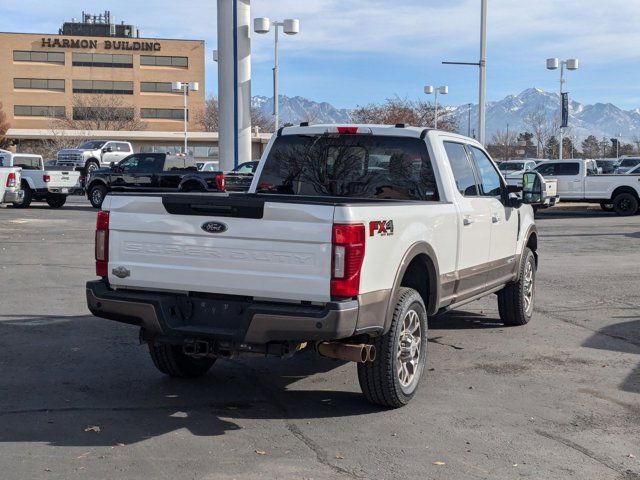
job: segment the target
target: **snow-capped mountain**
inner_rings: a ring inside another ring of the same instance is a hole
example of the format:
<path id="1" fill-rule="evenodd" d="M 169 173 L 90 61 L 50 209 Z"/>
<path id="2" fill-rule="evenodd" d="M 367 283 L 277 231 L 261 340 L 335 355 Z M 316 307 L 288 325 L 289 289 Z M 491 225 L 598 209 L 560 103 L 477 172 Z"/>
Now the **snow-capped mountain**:
<path id="1" fill-rule="evenodd" d="M 282 124 L 288 123 L 295 124 L 307 121 L 313 123 L 346 123 L 350 122 L 350 111 L 347 109 L 338 109 L 326 102 L 316 102 L 299 96 L 291 97 L 280 95 L 280 116 Z M 254 108 L 258 108 L 265 116 L 270 116 L 273 111 L 273 101 L 272 97 L 257 96 L 252 97 L 252 104 Z"/>
<path id="2" fill-rule="evenodd" d="M 629 142 L 635 136 L 640 136 L 640 109 L 625 111 L 610 103 L 598 103 L 591 105 L 585 105 L 573 100 L 570 95 L 570 110 L 569 129 L 566 133 L 574 137 L 579 141 L 590 135 L 594 135 L 599 139 L 603 137 L 609 138 L 621 134 L 622 141 Z M 510 130 L 521 132 L 531 129 L 527 125 L 525 119 L 531 113 L 541 111 L 545 113 L 548 122 L 551 123 L 559 118 L 559 94 L 547 92 L 537 88 L 529 88 L 517 95 L 510 95 L 497 102 L 488 102 L 486 115 L 487 129 L 487 139 L 491 140 L 491 135 L 498 130 L 506 130 L 508 124 Z M 461 133 L 467 134 L 469 119 L 469 105 L 463 105 L 453 109 L 452 114 L 458 123 Z M 471 105 L 471 129 L 476 128 L 478 110 L 477 105 Z"/>
<path id="3" fill-rule="evenodd" d="M 600 103 L 586 105 L 573 100 L 570 95 L 570 129 L 566 132 L 580 142 L 589 135 L 594 135 L 599 139 L 603 137 L 611 138 L 620 133 L 622 141 L 629 143 L 634 136 L 640 136 L 640 108 L 625 111 L 610 103 Z M 506 130 L 508 124 L 510 130 L 520 132 L 532 129 L 526 125 L 525 118 L 531 113 L 542 111 L 550 124 L 559 117 L 559 94 L 549 92 L 536 88 L 529 88 L 516 95 L 510 95 L 501 100 L 487 103 L 487 139 L 491 141 L 491 137 L 497 130 Z M 314 123 L 347 123 L 351 121 L 350 110 L 337 108 L 326 102 L 317 102 L 298 96 L 294 97 L 280 96 L 280 108 L 281 124 L 290 123 L 294 124 L 306 121 Z M 476 104 L 466 104 L 456 107 L 444 107 L 454 118 L 459 126 L 460 133 L 467 134 L 470 110 L 470 131 L 472 135 L 477 127 L 478 108 Z M 271 117 L 273 106 L 272 97 L 254 96 L 251 103 L 267 116 Z"/>

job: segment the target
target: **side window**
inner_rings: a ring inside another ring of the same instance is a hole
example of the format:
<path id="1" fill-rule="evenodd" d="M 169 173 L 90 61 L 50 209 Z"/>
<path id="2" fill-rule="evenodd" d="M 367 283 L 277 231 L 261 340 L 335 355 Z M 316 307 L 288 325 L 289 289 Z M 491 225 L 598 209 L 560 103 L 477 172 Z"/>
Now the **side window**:
<path id="1" fill-rule="evenodd" d="M 115 145 L 115 151 L 126 153 L 131 151 L 128 144 L 121 142 L 116 142 Z"/>
<path id="2" fill-rule="evenodd" d="M 132 155 L 121 161 L 119 164 L 120 169 L 124 172 L 137 172 L 138 165 L 139 161 L 139 156 L 135 155 Z"/>
<path id="3" fill-rule="evenodd" d="M 555 163 L 551 163 L 549 164 L 545 164 L 540 166 L 535 170 L 539 173 L 544 176 L 555 176 L 556 174 L 556 165 Z"/>
<path id="4" fill-rule="evenodd" d="M 164 162 L 163 156 L 150 155 L 148 156 L 141 156 L 139 160 L 137 168 L 137 172 L 142 173 L 156 173 L 161 172 L 163 168 Z"/>
<path id="5" fill-rule="evenodd" d="M 598 167 L 596 163 L 592 161 L 588 162 L 586 162 L 586 171 L 587 175 L 597 175 L 599 174 Z"/>
<path id="6" fill-rule="evenodd" d="M 579 174 L 579 164 L 575 162 L 570 162 L 564 163 L 558 163 L 556 169 L 556 175 L 561 176 L 574 176 Z"/>
<path id="7" fill-rule="evenodd" d="M 107 149 L 111 148 L 113 152 L 115 152 L 117 151 L 116 142 L 107 142 L 103 147 L 103 149 Z"/>
<path id="8" fill-rule="evenodd" d="M 461 194 L 465 196 L 477 196 L 478 192 L 475 178 L 472 166 L 467 155 L 464 145 L 452 142 L 444 142 L 444 147 L 452 169 L 456 185 Z"/>
<path id="9" fill-rule="evenodd" d="M 501 198 L 502 192 L 502 187 L 499 174 L 489 158 L 483 151 L 473 146 L 469 146 L 473 158 L 480 177 L 481 188 L 483 196 L 488 196 Z"/>

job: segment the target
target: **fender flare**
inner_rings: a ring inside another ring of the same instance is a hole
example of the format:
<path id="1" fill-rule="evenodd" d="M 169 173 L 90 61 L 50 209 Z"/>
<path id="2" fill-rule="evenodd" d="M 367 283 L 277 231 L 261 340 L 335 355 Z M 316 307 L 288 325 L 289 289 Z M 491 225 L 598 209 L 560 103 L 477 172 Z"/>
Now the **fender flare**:
<path id="1" fill-rule="evenodd" d="M 95 178 L 97 179 L 92 179 L 90 184 L 86 186 L 85 190 L 88 194 L 91 189 L 98 184 L 100 184 L 108 189 L 109 188 L 107 184 L 104 180 L 100 178 Z"/>
<path id="2" fill-rule="evenodd" d="M 528 228 L 526 232 L 523 237 L 523 244 L 522 251 L 519 257 L 518 262 L 518 266 L 516 276 L 516 281 L 520 280 L 519 279 L 521 268 L 520 268 L 524 259 L 524 248 L 527 247 L 532 236 L 535 235 L 536 239 L 536 249 L 533 250 L 534 255 L 537 268 L 538 264 L 537 243 L 538 235 L 538 231 L 536 225 L 532 223 Z"/>
<path id="3" fill-rule="evenodd" d="M 389 298 L 385 316 L 383 334 L 390 330 L 392 314 L 398 299 L 402 280 L 409 266 L 413 260 L 420 256 L 424 256 L 426 262 L 427 274 L 429 281 L 429 298 L 424 299 L 427 304 L 427 315 L 434 315 L 438 310 L 441 293 L 441 288 L 439 267 L 435 251 L 431 245 L 422 241 L 412 244 L 404 255 L 396 272 L 392 289 Z"/>
<path id="4" fill-rule="evenodd" d="M 97 163 L 99 168 L 100 168 L 102 164 L 100 159 L 93 157 L 87 158 L 84 162 L 83 168 L 87 168 L 86 167 L 89 162 L 92 162 Z"/>
<path id="5" fill-rule="evenodd" d="M 201 178 L 197 176 L 186 176 L 182 178 L 182 179 L 178 187 L 178 191 L 183 191 L 185 185 L 189 183 L 197 184 L 203 189 L 201 190 L 207 192 L 208 188 L 207 183 Z"/>

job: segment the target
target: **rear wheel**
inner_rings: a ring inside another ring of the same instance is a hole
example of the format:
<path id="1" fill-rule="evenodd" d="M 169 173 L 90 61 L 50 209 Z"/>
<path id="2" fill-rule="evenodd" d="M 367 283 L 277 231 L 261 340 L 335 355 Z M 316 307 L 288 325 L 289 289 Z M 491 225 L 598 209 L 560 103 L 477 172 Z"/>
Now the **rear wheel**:
<path id="1" fill-rule="evenodd" d="M 169 376 L 181 378 L 194 378 L 202 376 L 207 373 L 214 363 L 216 359 L 207 357 L 201 358 L 192 357 L 184 354 L 180 346 L 165 344 L 150 343 L 149 348 L 150 354 L 154 364 L 159 371 Z"/>
<path id="2" fill-rule="evenodd" d="M 45 199 L 48 205 L 52 208 L 59 208 L 63 206 L 66 202 L 67 196 L 63 194 L 59 194 L 51 193 L 47 195 Z"/>
<path id="3" fill-rule="evenodd" d="M 91 187 L 89 191 L 88 196 L 90 202 L 94 208 L 101 208 L 102 204 L 107 193 L 107 190 L 105 186 L 99 184 Z"/>
<path id="4" fill-rule="evenodd" d="M 627 216 L 634 215 L 638 210 L 639 205 L 638 198 L 631 193 L 623 192 L 615 196 L 613 200 L 613 209 L 615 213 L 621 216 Z"/>
<path id="5" fill-rule="evenodd" d="M 24 194 L 21 201 L 17 202 L 12 202 L 13 208 L 28 208 L 33 200 L 33 192 L 28 185 L 23 184 L 22 187 Z"/>
<path id="6" fill-rule="evenodd" d="M 397 408 L 407 404 L 416 393 L 426 362 L 427 332 L 427 320 L 426 309 L 422 298 L 416 290 L 410 288 L 402 287 L 395 306 L 390 330 L 384 335 L 374 339 L 373 344 L 376 349 L 376 361 L 358 364 L 358 378 L 363 393 L 369 402 L 387 407 Z"/>
<path id="7" fill-rule="evenodd" d="M 536 267 L 535 257 L 533 253 L 529 248 L 525 247 L 522 254 L 523 258 L 520 268 L 519 277 L 518 281 L 508 284 L 497 294 L 499 311 L 500 318 L 505 325 L 515 326 L 527 324 L 532 317 L 534 306 L 534 299 Z"/>

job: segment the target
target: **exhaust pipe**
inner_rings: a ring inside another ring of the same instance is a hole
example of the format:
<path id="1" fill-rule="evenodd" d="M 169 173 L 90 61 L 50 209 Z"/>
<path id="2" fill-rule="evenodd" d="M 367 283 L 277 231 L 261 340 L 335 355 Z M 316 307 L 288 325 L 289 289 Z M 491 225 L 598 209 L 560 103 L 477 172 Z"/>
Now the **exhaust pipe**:
<path id="1" fill-rule="evenodd" d="M 376 355 L 375 346 L 364 344 L 347 344 L 336 342 L 321 342 L 317 344 L 316 349 L 319 354 L 326 357 L 347 361 L 362 363 L 370 362 L 375 360 Z"/>

